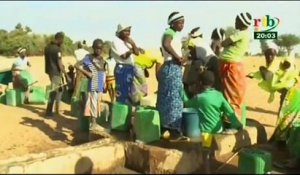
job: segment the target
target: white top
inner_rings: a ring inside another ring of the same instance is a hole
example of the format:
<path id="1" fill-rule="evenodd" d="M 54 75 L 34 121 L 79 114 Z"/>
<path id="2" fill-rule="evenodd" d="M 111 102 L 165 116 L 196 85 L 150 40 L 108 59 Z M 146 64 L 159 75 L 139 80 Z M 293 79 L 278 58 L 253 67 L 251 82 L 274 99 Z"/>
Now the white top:
<path id="1" fill-rule="evenodd" d="M 163 36 L 166 34 L 171 35 L 169 36 L 173 36 L 172 37 L 171 45 L 174 50 L 177 54 L 178 56 L 182 57 L 182 45 L 181 38 L 179 32 L 176 32 L 169 28 L 169 29 L 166 30 L 163 35 L 162 38 L 163 40 Z M 172 60 L 172 56 L 166 51 L 165 50 L 162 45 L 161 49 L 162 47 L 162 52 L 164 59 L 164 61 L 168 61 Z"/>
<path id="2" fill-rule="evenodd" d="M 116 62 L 114 58 L 109 58 L 111 59 L 106 59 L 107 65 L 107 76 L 114 76 L 114 71 L 116 64 Z"/>
<path id="3" fill-rule="evenodd" d="M 132 64 L 133 66 L 134 62 L 133 56 L 132 54 L 126 59 L 121 58 L 120 56 L 124 54 L 129 51 L 131 47 L 130 45 L 125 43 L 124 41 L 117 37 L 116 37 L 114 41 L 112 43 L 112 57 L 116 59 L 114 60 L 118 63 L 127 64 Z"/>
<path id="4" fill-rule="evenodd" d="M 26 70 L 28 67 L 28 60 L 26 56 L 23 60 L 21 57 L 18 57 L 14 63 L 15 68 L 17 68 L 22 70 Z"/>
<path id="5" fill-rule="evenodd" d="M 80 61 L 88 54 L 90 53 L 86 50 L 82 48 L 79 49 L 75 50 L 74 54 L 75 52 L 75 57 L 77 61 Z"/>

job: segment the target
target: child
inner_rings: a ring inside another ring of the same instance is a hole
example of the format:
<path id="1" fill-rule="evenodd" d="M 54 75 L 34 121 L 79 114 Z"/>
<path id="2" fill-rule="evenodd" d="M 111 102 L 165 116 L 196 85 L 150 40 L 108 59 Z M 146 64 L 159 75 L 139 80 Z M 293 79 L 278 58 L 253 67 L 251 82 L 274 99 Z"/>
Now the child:
<path id="1" fill-rule="evenodd" d="M 29 102 L 29 95 L 31 90 L 29 86 L 29 85 L 34 82 L 29 82 L 31 78 L 31 74 L 28 72 L 27 71 L 28 67 L 31 67 L 31 65 L 26 56 L 26 49 L 22 48 L 19 48 L 18 50 L 18 54 L 19 56 L 15 62 L 13 63 L 12 67 L 13 83 L 13 88 L 16 89 L 20 89 L 25 92 L 25 96 L 24 103 L 28 104 Z M 23 73 L 27 75 L 27 77 L 23 77 L 21 74 L 23 70 L 24 71 Z"/>
<path id="2" fill-rule="evenodd" d="M 231 105 L 234 109 L 237 116 L 241 121 L 242 111 L 242 102 L 243 102 L 246 90 L 246 77 L 244 67 L 242 61 L 245 54 L 249 47 L 250 39 L 248 28 L 251 24 L 252 16 L 248 13 L 241 13 L 237 15 L 235 22 L 235 27 L 238 31 L 236 32 L 228 38 L 224 40 L 221 44 L 224 49 L 220 56 L 219 62 L 220 64 L 220 73 L 223 91 L 226 98 Z"/>
<path id="3" fill-rule="evenodd" d="M 69 65 L 68 68 L 69 72 L 67 72 L 67 74 L 71 80 L 72 81 L 68 82 L 68 95 L 71 97 L 74 91 L 75 81 L 75 76 L 74 67 L 71 65 Z"/>
<path id="4" fill-rule="evenodd" d="M 223 131 L 222 120 L 222 114 L 228 117 L 231 122 L 231 127 L 239 130 L 242 126 L 235 114 L 234 111 L 228 102 L 227 102 L 222 93 L 216 90 L 212 87 L 214 83 L 215 79 L 213 72 L 206 70 L 204 72 L 198 75 L 198 84 L 196 84 L 198 91 L 196 91 L 194 97 L 185 103 L 185 107 L 191 107 L 196 109 L 202 114 L 199 114 L 200 120 L 200 130 L 204 133 L 212 133 L 210 134 L 220 133 Z"/>
<path id="5" fill-rule="evenodd" d="M 104 128 L 98 125 L 96 121 L 97 117 L 101 114 L 102 108 L 102 94 L 104 89 L 105 77 L 105 71 L 104 66 L 105 62 L 101 56 L 102 47 L 104 42 L 100 39 L 96 39 L 93 43 L 92 47 L 94 51 L 93 54 L 86 55 L 84 59 L 83 60 L 76 63 L 75 66 L 76 68 L 89 78 L 88 89 L 88 96 L 86 102 L 84 113 L 84 116 L 89 117 L 90 121 L 90 131 L 104 131 Z"/>
<path id="6" fill-rule="evenodd" d="M 109 55 L 107 59 L 106 60 L 106 69 L 105 67 L 106 73 L 106 85 L 105 89 L 108 91 L 112 104 L 115 100 L 115 81 L 114 70 L 116 65 L 116 61 L 115 60 L 112 56 L 111 53 L 111 49 L 109 49 Z"/>

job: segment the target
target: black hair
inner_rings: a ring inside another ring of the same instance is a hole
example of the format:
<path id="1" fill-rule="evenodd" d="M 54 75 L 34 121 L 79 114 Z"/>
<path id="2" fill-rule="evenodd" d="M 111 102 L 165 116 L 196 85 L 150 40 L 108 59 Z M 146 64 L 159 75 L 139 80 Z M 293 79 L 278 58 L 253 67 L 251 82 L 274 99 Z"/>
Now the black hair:
<path id="1" fill-rule="evenodd" d="M 74 66 L 73 65 L 69 65 L 68 68 L 69 71 L 72 72 L 74 71 Z"/>
<path id="2" fill-rule="evenodd" d="M 93 47 L 94 49 L 95 46 L 99 44 L 103 44 L 103 40 L 101 39 L 95 39 L 93 42 L 92 48 Z"/>
<path id="3" fill-rule="evenodd" d="M 201 74 L 200 72 L 199 79 L 199 81 L 201 81 L 203 86 L 213 86 L 215 82 L 215 77 L 213 72 L 208 70 L 204 70 Z"/>
<path id="4" fill-rule="evenodd" d="M 215 28 L 212 33 L 211 38 L 211 39 L 216 40 L 221 40 L 222 38 L 221 39 L 219 35 L 218 34 L 218 30 L 217 32 L 218 28 Z M 224 36 L 225 34 L 225 30 L 222 28 L 219 29 L 221 36 Z"/>
<path id="5" fill-rule="evenodd" d="M 82 48 L 83 46 L 81 42 L 78 42 L 77 46 L 78 48 Z"/>
<path id="6" fill-rule="evenodd" d="M 54 37 L 56 39 L 63 39 L 64 37 L 64 33 L 62 32 L 57 32 Z"/>

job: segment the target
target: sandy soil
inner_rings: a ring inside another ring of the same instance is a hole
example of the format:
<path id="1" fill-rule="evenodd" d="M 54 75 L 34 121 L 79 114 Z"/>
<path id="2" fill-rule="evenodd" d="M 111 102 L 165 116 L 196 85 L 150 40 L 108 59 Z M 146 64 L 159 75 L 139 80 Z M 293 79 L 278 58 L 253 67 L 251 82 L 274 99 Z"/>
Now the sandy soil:
<path id="1" fill-rule="evenodd" d="M 63 104 L 62 109 L 62 115 L 48 119 L 43 117 L 46 105 L 25 105 L 21 107 L 12 107 L 0 104 L 0 121 L 1 125 L 0 140 L 0 159 L 5 159 L 30 153 L 42 152 L 53 148 L 64 147 L 71 145 L 75 145 L 84 142 L 83 135 L 85 135 L 79 131 L 79 121 L 75 118 L 69 115 L 70 106 L 66 104 Z M 267 103 L 268 94 L 258 88 L 256 80 L 247 80 L 248 85 L 246 97 L 245 101 L 248 107 L 248 117 L 256 120 L 265 125 L 274 126 L 276 119 L 276 113 L 278 108 L 279 98 L 278 93 L 275 100 L 271 105 Z M 47 76 L 44 72 L 44 61 L 43 57 L 30 57 L 29 59 L 33 66 L 29 68 L 35 79 L 39 81 L 36 85 L 43 86 L 48 85 L 50 82 Z M 247 72 L 257 70 L 259 65 L 265 64 L 263 58 L 247 58 L 245 62 Z M 157 83 L 155 77 L 154 70 L 150 70 L 150 77 L 148 80 L 150 94 L 157 90 Z M 66 65 L 75 61 L 74 57 L 64 57 L 63 61 Z M 300 66 L 300 60 L 297 61 L 298 67 Z M 108 99 L 107 94 L 104 99 Z"/>

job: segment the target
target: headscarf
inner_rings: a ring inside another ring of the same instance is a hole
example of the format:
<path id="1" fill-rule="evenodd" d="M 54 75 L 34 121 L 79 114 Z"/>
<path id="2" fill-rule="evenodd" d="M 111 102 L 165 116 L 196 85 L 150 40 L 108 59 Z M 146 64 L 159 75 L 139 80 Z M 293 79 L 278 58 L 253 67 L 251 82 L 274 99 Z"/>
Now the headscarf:
<path id="1" fill-rule="evenodd" d="M 168 24 L 170 25 L 177 21 L 184 19 L 184 16 L 179 12 L 175 12 L 171 13 L 171 14 L 168 19 Z"/>

